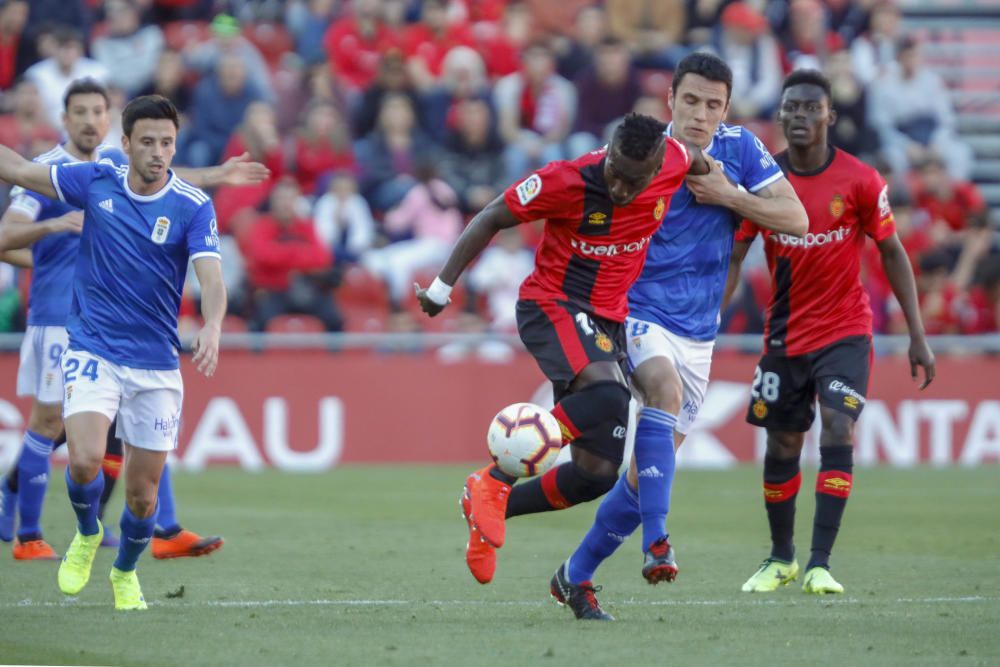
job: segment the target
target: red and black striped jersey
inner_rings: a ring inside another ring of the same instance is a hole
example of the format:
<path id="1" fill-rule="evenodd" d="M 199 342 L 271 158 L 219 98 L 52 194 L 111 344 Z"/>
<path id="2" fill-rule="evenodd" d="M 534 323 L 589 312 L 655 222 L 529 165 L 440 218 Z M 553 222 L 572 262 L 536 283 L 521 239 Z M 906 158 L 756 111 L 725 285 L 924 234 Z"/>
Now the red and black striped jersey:
<path id="1" fill-rule="evenodd" d="M 766 256 L 772 279 L 772 294 L 765 323 L 764 346 L 767 353 L 798 356 L 821 348 L 846 336 L 872 334 L 872 315 L 869 298 L 860 280 L 861 257 L 866 236 L 880 242 L 896 232 L 888 197 L 888 186 L 876 170 L 839 149 L 832 149 L 828 162 L 818 170 L 805 173 L 792 170 L 785 152 L 775 156 L 806 210 L 810 228 L 804 239 L 766 230 L 744 220 L 735 240 L 751 240 L 759 233 L 764 237 Z"/>
<path id="2" fill-rule="evenodd" d="M 526 300 L 567 300 L 587 312 L 613 321 L 622 322 L 628 314 L 627 295 L 629 288 L 640 274 L 652 236 L 660 225 L 669 207 L 672 194 L 680 187 L 689 168 L 691 158 L 682 144 L 667 136 L 663 167 L 650 185 L 625 207 L 612 205 L 603 173 L 607 148 L 594 151 L 572 161 L 554 161 L 506 190 L 504 196 L 508 208 L 521 223 L 545 218 L 544 233 L 536 253 L 535 270 L 521 285 L 520 298 Z"/>

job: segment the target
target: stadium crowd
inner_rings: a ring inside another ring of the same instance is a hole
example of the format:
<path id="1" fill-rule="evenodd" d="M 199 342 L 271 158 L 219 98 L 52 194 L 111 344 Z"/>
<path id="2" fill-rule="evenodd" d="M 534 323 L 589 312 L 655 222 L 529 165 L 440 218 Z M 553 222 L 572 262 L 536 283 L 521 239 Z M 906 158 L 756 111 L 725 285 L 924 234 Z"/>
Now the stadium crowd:
<path id="1" fill-rule="evenodd" d="M 411 285 L 439 267 L 467 220 L 508 185 L 550 160 L 574 157 L 603 144 L 615 122 L 631 109 L 669 120 L 667 101 L 671 69 L 691 49 L 712 49 L 735 71 L 728 123 L 748 123 L 774 152 L 782 147 L 772 122 L 784 74 L 800 67 L 821 68 L 831 77 L 838 118 L 832 134 L 838 146 L 876 165 L 890 183 L 897 228 L 917 273 L 923 317 L 929 334 L 1000 331 L 1000 253 L 984 199 L 970 180 L 972 153 L 956 136 L 954 111 L 941 78 L 921 63 L 921 42 L 904 32 L 898 4 L 887 0 L 561 0 L 0 0 L 0 141 L 33 158 L 59 142 L 63 93 L 73 79 L 92 77 L 108 85 L 116 112 L 135 95 L 157 93 L 170 98 L 184 114 L 177 163 L 204 167 L 246 152 L 270 168 L 271 180 L 258 185 L 220 188 L 214 193 L 231 306 L 228 330 L 325 330 L 329 331 L 512 330 L 517 286 L 532 269 L 532 251 L 540 229 L 524 227 L 503 234 L 467 276 L 463 292 L 464 312 L 455 317 L 417 320 Z M 759 257 L 724 319 L 724 332 L 760 332 L 771 281 Z M 864 275 L 880 333 L 906 331 L 872 243 Z M 0 270 L 0 331 L 23 329 L 27 273 L 5 265 Z M 198 294 L 191 293 L 184 314 L 194 319 Z M 106 141 L 115 145 L 122 134 L 116 120 Z"/>

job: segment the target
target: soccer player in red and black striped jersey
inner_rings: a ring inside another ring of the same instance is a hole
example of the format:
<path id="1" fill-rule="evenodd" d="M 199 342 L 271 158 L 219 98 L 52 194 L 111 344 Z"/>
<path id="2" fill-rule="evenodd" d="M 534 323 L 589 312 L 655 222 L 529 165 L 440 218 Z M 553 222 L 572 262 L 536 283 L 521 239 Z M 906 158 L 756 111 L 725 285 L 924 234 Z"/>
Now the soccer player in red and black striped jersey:
<path id="1" fill-rule="evenodd" d="M 422 309 L 433 317 L 445 307 L 451 289 L 464 269 L 500 229 L 539 219 L 547 220 L 537 255 L 535 271 L 522 283 L 517 310 L 518 331 L 524 343 L 554 387 L 556 403 L 553 413 L 562 427 L 564 441 L 573 446 L 573 460 L 511 489 L 515 480 L 490 465 L 468 476 L 463 502 L 470 529 L 467 564 L 480 583 L 491 581 L 495 567 L 495 549 L 504 545 L 505 517 L 566 508 L 601 496 L 615 484 L 623 453 L 630 395 L 619 363 L 624 359 L 624 325 L 628 290 L 641 272 L 650 240 L 669 208 L 670 199 L 688 173 L 706 174 L 710 168 L 702 152 L 664 134 L 666 125 L 650 117 L 631 113 L 617 128 L 609 146 L 571 161 L 553 162 L 509 188 L 474 218 L 459 240 L 438 277 L 427 290 L 416 288 Z"/>
<path id="2" fill-rule="evenodd" d="M 924 334 L 910 262 L 896 233 L 885 182 L 875 170 L 828 143 L 828 129 L 835 121 L 829 81 L 818 71 L 799 70 L 784 81 L 779 118 L 789 149 L 775 157 L 807 210 L 810 230 L 803 239 L 766 231 L 746 220 L 738 231 L 727 282 L 726 302 L 737 284 L 740 266 L 755 235 L 762 235 L 774 290 L 767 311 L 763 354 L 754 374 L 747 422 L 767 428 L 767 447 L 764 465 L 764 497 L 772 538 L 772 554 L 743 586 L 745 592 L 769 592 L 797 578 L 799 570 L 793 544 L 795 501 L 802 480 L 798 464 L 805 436 L 815 417 L 815 402 L 818 394 L 822 426 L 811 553 L 802 584 L 806 592 L 820 594 L 844 592 L 829 571 L 829 557 L 852 486 L 854 424 L 866 402 L 871 357 L 872 315 L 867 295 L 860 281 L 860 259 L 867 236 L 876 241 L 887 277 L 904 313 L 910 332 L 909 360 L 914 381 L 923 367 L 922 389 L 934 379 L 935 361 Z"/>

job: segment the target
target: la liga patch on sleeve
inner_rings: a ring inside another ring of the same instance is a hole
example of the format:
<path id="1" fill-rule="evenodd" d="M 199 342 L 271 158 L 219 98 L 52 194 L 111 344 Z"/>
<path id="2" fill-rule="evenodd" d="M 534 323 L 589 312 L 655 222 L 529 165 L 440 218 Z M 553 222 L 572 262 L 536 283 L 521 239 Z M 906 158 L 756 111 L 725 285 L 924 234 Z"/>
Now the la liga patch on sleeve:
<path id="1" fill-rule="evenodd" d="M 526 205 L 536 197 L 542 191 L 542 182 L 538 174 L 533 174 L 519 184 L 515 188 L 519 201 L 522 206 Z"/>

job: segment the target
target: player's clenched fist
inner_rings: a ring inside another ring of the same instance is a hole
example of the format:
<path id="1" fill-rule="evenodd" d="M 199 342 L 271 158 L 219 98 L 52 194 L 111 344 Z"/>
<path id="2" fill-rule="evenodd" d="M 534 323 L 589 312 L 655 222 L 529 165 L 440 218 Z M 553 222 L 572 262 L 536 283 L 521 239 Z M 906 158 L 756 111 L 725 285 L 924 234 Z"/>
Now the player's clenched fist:
<path id="1" fill-rule="evenodd" d="M 414 283 L 414 287 L 415 293 L 422 311 L 432 317 L 440 313 L 450 302 L 450 293 L 451 287 L 442 282 L 439 278 L 436 278 L 429 288 L 425 289 L 420 287 L 419 283 Z"/>

